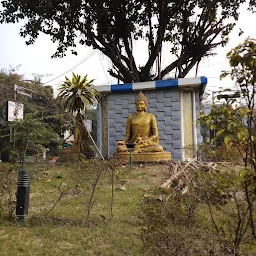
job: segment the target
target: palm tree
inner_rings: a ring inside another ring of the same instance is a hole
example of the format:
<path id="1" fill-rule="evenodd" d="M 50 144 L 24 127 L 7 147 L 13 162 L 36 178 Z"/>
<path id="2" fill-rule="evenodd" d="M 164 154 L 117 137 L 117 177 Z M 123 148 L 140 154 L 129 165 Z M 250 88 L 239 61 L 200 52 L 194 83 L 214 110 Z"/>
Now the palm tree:
<path id="1" fill-rule="evenodd" d="M 86 149 L 85 148 L 86 142 L 88 137 L 86 129 L 83 121 L 85 118 L 86 111 L 97 104 L 100 96 L 99 92 L 95 89 L 91 87 L 94 80 L 87 81 L 87 75 L 83 77 L 79 75 L 72 73 L 72 80 L 66 77 L 65 78 L 65 82 L 60 86 L 59 91 L 58 97 L 63 103 L 64 109 L 75 116 L 76 122 L 74 133 L 74 145 L 77 150 L 81 153 L 85 154 Z"/>

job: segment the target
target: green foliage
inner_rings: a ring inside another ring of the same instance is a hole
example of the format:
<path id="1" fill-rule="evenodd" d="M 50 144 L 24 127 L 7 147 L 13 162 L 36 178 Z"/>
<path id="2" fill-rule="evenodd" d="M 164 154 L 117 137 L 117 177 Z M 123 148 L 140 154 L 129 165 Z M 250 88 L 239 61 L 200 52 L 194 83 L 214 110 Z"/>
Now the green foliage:
<path id="1" fill-rule="evenodd" d="M 0 105 L 2 108 L 2 112 L 0 112 L 0 142 L 2 146 L 0 150 L 4 161 L 16 161 L 19 156 L 20 149 L 26 145 L 26 141 L 28 142 L 28 146 L 32 146 L 29 142 L 35 134 L 35 132 L 40 131 L 42 136 L 38 133 L 36 141 L 32 143 L 49 144 L 49 136 L 55 139 L 59 139 L 56 134 L 62 135 L 65 130 L 73 130 L 75 123 L 72 115 L 64 111 L 63 107 L 60 101 L 54 98 L 52 86 L 43 86 L 38 78 L 30 81 L 24 80 L 22 76 L 17 74 L 17 68 L 13 68 L 9 70 L 0 70 Z M 15 97 L 14 92 L 14 85 L 17 85 L 32 91 L 32 98 L 20 94 L 16 94 L 16 101 L 24 104 L 24 114 L 34 115 L 29 120 L 25 120 L 23 125 L 21 122 L 13 123 L 9 123 L 5 122 L 6 118 L 6 108 L 5 104 L 7 100 L 14 101 Z M 15 125 L 19 130 L 23 129 L 20 135 L 25 143 L 19 144 L 15 143 L 21 148 L 18 150 L 13 148 L 14 144 L 10 142 L 10 128 L 13 129 Z M 33 127 L 33 118 L 37 119 Z M 31 133 L 25 136 L 26 130 Z M 45 139 L 44 141 L 43 136 L 46 135 Z M 34 128 L 34 132 L 30 131 Z M 27 136 L 31 136 L 28 140 Z M 20 127 L 25 125 L 25 128 Z M 31 140 L 34 141 L 35 137 Z M 57 133 L 53 134 L 53 132 Z"/>
<path id="2" fill-rule="evenodd" d="M 75 75 L 77 74 L 72 73 L 73 75 L 72 79 L 66 78 L 65 82 L 61 85 L 59 89 L 59 93 L 58 97 L 63 103 L 65 110 L 73 114 L 82 113 L 86 112 L 86 110 L 89 110 L 91 106 L 93 106 L 98 103 L 99 98 L 99 94 L 96 89 L 92 88 L 91 86 L 94 80 L 87 80 L 87 75 L 82 78 L 80 75 Z"/>
<path id="3" fill-rule="evenodd" d="M 256 40 L 248 38 L 244 42 L 233 49 L 227 54 L 227 58 L 229 59 L 231 70 L 222 72 L 222 77 L 230 75 L 240 88 L 244 104 L 245 105 L 233 109 L 229 106 L 214 107 L 208 116 L 201 116 L 200 119 L 201 124 L 205 123 L 211 131 L 217 128 L 216 137 L 225 143 L 227 146 L 236 148 L 243 159 L 245 170 L 242 175 L 243 179 L 241 181 L 245 193 L 246 205 L 239 205 L 237 202 L 237 206 L 243 214 L 244 216 L 248 216 L 248 225 L 250 225 L 252 235 L 256 241 L 256 231 L 254 221 L 254 216 L 255 212 L 254 208 L 255 198 L 255 188 L 256 158 L 256 132 L 255 127 L 256 121 L 255 116 L 256 112 L 255 108 L 256 78 Z M 242 222 L 242 218 L 240 215 L 237 221 Z M 235 241 L 236 244 L 239 241 Z"/>
<path id="4" fill-rule="evenodd" d="M 236 83 L 240 86 L 243 91 L 244 96 L 247 97 L 251 94 L 253 93 L 248 90 L 249 85 L 250 86 L 254 86 L 256 82 L 256 61 L 255 57 L 256 51 L 256 39 L 248 38 L 244 41 L 244 42 L 231 50 L 227 55 L 231 69 L 230 71 L 223 71 L 221 77 L 231 76 L 232 79 L 236 81 Z"/>
<path id="5" fill-rule="evenodd" d="M 14 142 L 19 141 L 16 143 L 20 143 L 22 140 L 27 141 L 31 141 L 37 144 L 48 144 L 50 139 L 52 138 L 56 138 L 56 134 L 51 131 L 47 125 L 40 120 L 35 118 L 31 115 L 26 115 L 22 121 L 20 120 L 14 121 L 9 124 L 9 127 L 12 129 L 13 133 L 11 136 L 11 138 Z"/>
<path id="6" fill-rule="evenodd" d="M 47 125 L 47 124 L 37 119 L 31 115 L 25 115 L 23 120 L 18 120 L 11 122 L 7 123 L 6 130 L 12 132 L 4 137 L 8 136 L 12 144 L 13 148 L 17 150 L 18 156 L 20 163 L 24 163 L 25 156 L 27 151 L 27 148 L 30 142 L 37 144 L 41 144 L 48 145 L 52 139 L 57 138 L 57 134 L 52 131 Z"/>
<path id="7" fill-rule="evenodd" d="M 145 199 L 142 205 L 142 213 L 141 217 L 144 228 L 142 232 L 143 249 L 144 255 L 203 255 L 246 255 L 247 248 L 244 244 L 252 244 L 255 250 L 254 239 L 249 227 L 250 216 L 246 201 L 244 199 L 243 186 L 237 174 L 211 171 L 208 172 L 196 171 L 190 177 L 192 186 L 189 186 L 188 192 L 184 194 L 172 187 L 168 190 L 154 192 L 154 196 Z M 160 192 L 163 196 L 163 201 L 156 199 Z"/>
<path id="8" fill-rule="evenodd" d="M 250 163 L 256 171 L 255 151 L 256 147 L 255 114 L 256 113 L 255 106 L 256 73 L 256 40 L 248 38 L 244 42 L 233 49 L 227 54 L 227 58 L 229 59 L 231 70 L 222 72 L 222 77 L 230 75 L 240 88 L 243 100 L 246 104 L 234 109 L 230 106 L 213 107 L 211 113 L 207 116 L 202 115 L 199 122 L 202 124 L 205 123 L 210 130 L 217 129 L 216 137 L 218 137 L 228 145 L 235 146 L 243 158 L 245 166 L 246 168 Z"/>
<path id="9" fill-rule="evenodd" d="M 57 50 L 53 57 L 63 57 L 69 48 L 73 54 L 77 54 L 76 49 L 77 44 L 85 45 L 99 50 L 111 60 L 114 66 L 108 73 L 124 82 L 135 82 L 153 80 L 168 75 L 171 71 L 178 70 L 177 77 L 185 77 L 194 65 L 206 56 L 212 55 L 212 50 L 219 45 L 223 46 L 227 43 L 229 35 L 239 17 L 239 6 L 247 0 L 235 0 L 231 1 L 225 0 L 207 1 L 197 0 L 169 1 L 143 0 L 96 1 L 92 0 L 86 1 L 79 0 L 75 1 L 41 1 L 37 4 L 28 0 L 7 0 L 2 2 L 2 8 L 0 12 L 0 23 L 11 23 L 26 20 L 20 32 L 21 37 L 28 38 L 26 44 L 33 44 L 41 32 L 50 36 L 54 42 L 58 43 Z M 161 74 L 152 73 L 152 68 L 161 50 L 164 42 L 168 42 L 169 51 L 172 55 L 171 61 L 161 70 Z M 133 53 L 133 45 L 136 40 L 146 40 L 148 51 L 148 58 L 142 66 Z M 250 1 L 249 6 L 253 9 L 255 5 L 254 1 Z"/>
<path id="10" fill-rule="evenodd" d="M 73 145 L 78 154 L 83 154 L 89 157 L 89 148 L 88 133 L 83 122 L 85 118 L 88 111 L 91 107 L 95 106 L 98 102 L 100 96 L 99 92 L 95 89 L 91 87 L 93 80 L 87 80 L 87 75 L 82 77 L 73 73 L 72 72 L 73 76 L 71 80 L 66 77 L 66 81 L 60 86 L 58 98 L 60 99 L 63 104 L 64 108 L 71 114 L 75 115 L 76 122 L 74 130 L 74 141 Z"/>
<path id="11" fill-rule="evenodd" d="M 200 125 L 206 125 L 210 130 L 215 131 L 216 137 L 212 141 L 213 144 L 218 143 L 220 147 L 224 143 L 228 148 L 232 147 L 237 149 L 240 153 L 241 157 L 245 157 L 244 153 L 247 148 L 247 141 L 251 135 L 252 140 L 255 134 L 249 134 L 248 128 L 244 120 L 247 120 L 248 114 L 248 109 L 244 107 L 239 107 L 234 109 L 230 106 L 213 106 L 211 111 L 209 115 L 201 114 L 199 119 Z"/>
<path id="12" fill-rule="evenodd" d="M 0 120 L 2 121 L 6 120 L 6 112 L 5 101 L 14 101 L 14 84 L 18 85 L 33 91 L 32 94 L 32 98 L 19 94 L 16 95 L 17 102 L 24 104 L 24 114 L 34 113 L 32 114 L 38 118 L 42 118 L 43 121 L 49 124 L 52 129 L 60 135 L 64 130 L 68 130 L 73 128 L 73 123 L 72 116 L 67 113 L 64 113 L 62 104 L 58 100 L 54 98 L 53 92 L 53 88 L 50 86 L 43 86 L 39 80 L 30 81 L 24 80 L 22 76 L 16 73 L 18 72 L 17 68 L 13 68 L 10 70 L 0 70 L 0 105 L 2 109 L 2 112 L 0 112 Z"/>
<path id="13" fill-rule="evenodd" d="M 248 168 L 244 168 L 244 169 L 240 174 L 240 180 L 242 183 L 243 184 L 247 186 L 248 193 L 251 198 L 252 196 L 252 201 L 255 201 L 256 193 L 256 173 L 250 169 Z"/>

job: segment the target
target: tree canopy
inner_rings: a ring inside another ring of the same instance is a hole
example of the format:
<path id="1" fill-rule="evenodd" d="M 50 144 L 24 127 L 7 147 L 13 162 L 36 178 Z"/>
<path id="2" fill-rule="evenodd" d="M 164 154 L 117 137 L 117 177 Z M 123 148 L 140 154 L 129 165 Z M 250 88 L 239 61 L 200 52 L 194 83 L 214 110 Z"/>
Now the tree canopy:
<path id="1" fill-rule="evenodd" d="M 243 98 L 244 98 L 249 109 L 254 109 L 255 105 L 256 81 L 256 39 L 251 38 L 247 38 L 243 43 L 234 48 L 229 52 L 227 54 L 227 58 L 229 59 L 229 63 L 231 68 L 229 71 L 222 71 L 221 78 L 228 76 L 230 76 L 232 80 L 234 80 L 241 91 Z"/>
<path id="2" fill-rule="evenodd" d="M 40 0 L 36 1 L 24 0 L 4 0 L 2 4 L 2 8 L 0 12 L 0 23 L 14 23 L 24 19 L 24 24 L 20 31 L 20 35 L 27 39 L 27 44 L 33 44 L 40 32 L 51 36 L 52 41 L 59 44 L 53 57 L 64 57 L 68 49 L 76 55 L 76 45 L 80 44 L 92 47 L 99 50 L 111 60 L 114 66 L 108 72 L 113 76 L 124 82 L 134 82 L 161 79 L 168 75 L 172 70 L 176 77 L 185 77 L 194 65 L 200 62 L 202 58 L 211 54 L 213 49 L 220 45 L 226 45 L 229 34 L 239 17 L 239 6 L 247 0 L 213 0 L 209 1 L 201 0 L 78 0 L 71 1 L 65 0 Z M 134 45 L 136 40 L 146 40 L 148 47 L 148 58 L 144 64 L 139 65 L 138 60 L 139 56 L 134 55 Z M 161 67 L 161 53 L 164 42 L 168 42 L 168 53 L 171 54 L 170 60 L 166 66 Z M 253 10 L 256 4 L 254 0 L 249 0 L 249 7 Z M 157 71 L 153 66 L 158 61 Z"/>
<path id="3" fill-rule="evenodd" d="M 26 154 L 29 143 L 37 144 L 42 144 L 46 145 L 50 144 L 51 139 L 57 139 L 59 134 L 54 133 L 49 127 L 46 123 L 34 118 L 31 114 L 29 114 L 24 116 L 23 120 L 16 120 L 8 124 L 8 129 L 14 132 L 8 136 L 13 145 L 16 150 L 17 148 L 18 154 L 19 162 L 23 164 L 25 159 Z"/>
<path id="4" fill-rule="evenodd" d="M 54 98 L 53 92 L 53 88 L 50 86 L 43 86 L 39 80 L 27 81 L 23 79 L 23 76 L 18 74 L 16 69 L 14 68 L 8 70 L 0 70 L 0 105 L 2 109 L 0 113 L 0 123 L 6 119 L 5 106 L 5 101 L 14 101 L 14 84 L 33 91 L 32 94 L 32 98 L 25 96 L 21 94 L 16 95 L 17 102 L 24 104 L 24 114 L 33 113 L 34 117 L 39 118 L 50 125 L 50 126 L 56 133 L 61 134 L 65 130 L 72 129 L 73 125 L 71 116 L 67 113 L 64 112 L 62 104 L 58 100 Z"/>
<path id="5" fill-rule="evenodd" d="M 71 80 L 67 77 L 64 78 L 66 79 L 64 83 L 60 85 L 59 90 L 58 98 L 61 100 L 65 109 L 66 110 L 72 114 L 82 114 L 82 115 L 93 106 L 98 103 L 98 102 L 100 95 L 97 90 L 91 87 L 92 84 L 94 80 L 88 80 L 86 75 L 83 77 L 77 74 L 77 75 L 73 73 L 71 74 L 73 75 Z"/>

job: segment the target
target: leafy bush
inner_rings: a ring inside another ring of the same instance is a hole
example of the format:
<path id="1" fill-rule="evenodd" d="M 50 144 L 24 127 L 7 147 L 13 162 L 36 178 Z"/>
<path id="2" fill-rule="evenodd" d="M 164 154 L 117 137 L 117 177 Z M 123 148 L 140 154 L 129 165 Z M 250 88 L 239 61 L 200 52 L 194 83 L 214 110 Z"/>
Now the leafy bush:
<path id="1" fill-rule="evenodd" d="M 3 162 L 7 162 L 14 163 L 17 161 L 18 161 L 18 152 L 15 148 L 11 147 L 4 147 L 6 148 L 2 149 L 1 154 L 1 159 Z"/>

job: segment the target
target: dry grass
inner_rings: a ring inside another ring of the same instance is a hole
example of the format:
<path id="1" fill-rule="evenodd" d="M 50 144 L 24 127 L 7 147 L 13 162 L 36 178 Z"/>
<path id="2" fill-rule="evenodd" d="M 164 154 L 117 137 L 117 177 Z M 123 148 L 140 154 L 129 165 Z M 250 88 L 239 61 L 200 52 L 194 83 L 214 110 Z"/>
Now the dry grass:
<path id="1" fill-rule="evenodd" d="M 28 164 L 25 168 L 31 171 L 32 176 L 29 214 L 24 223 L 20 224 L 15 221 L 9 222 L 2 216 L 1 220 L 0 241 L 0 255 L 98 255 L 142 255 L 141 250 L 142 246 L 140 237 L 141 227 L 140 219 L 138 218 L 139 206 L 145 194 L 150 194 L 150 190 L 160 186 L 163 181 L 168 177 L 168 165 L 160 164 L 148 164 L 138 165 L 134 164 L 131 170 L 128 165 L 124 166 L 114 163 L 117 167 L 113 169 L 114 175 L 114 200 L 112 221 L 110 221 L 111 187 L 110 171 L 103 162 L 88 162 L 81 165 L 77 164 Z M 86 219 L 88 202 L 97 173 L 102 167 L 106 169 L 102 175 L 96 189 L 90 221 Z M 51 209 L 59 198 L 60 192 L 62 193 L 61 199 L 51 211 Z M 119 190 L 123 186 L 127 190 Z"/>
<path id="2" fill-rule="evenodd" d="M 29 214 L 23 223 L 17 223 L 15 219 L 11 220 L 6 220 L 7 210 L 0 212 L 0 255 L 12 256 L 43 255 L 76 255 L 109 256 L 122 255 L 126 256 L 149 255 L 145 249 L 145 242 L 142 236 L 146 226 L 142 216 L 143 205 L 149 208 L 155 214 L 156 230 L 160 227 L 158 221 L 165 217 L 165 213 L 162 209 L 165 204 L 175 215 L 179 205 L 175 208 L 171 202 L 163 201 L 160 205 L 156 199 L 160 190 L 153 194 L 170 176 L 170 170 L 171 164 L 133 164 L 132 168 L 127 165 L 112 161 L 86 161 L 81 164 L 75 163 L 52 164 L 47 163 L 28 164 L 24 167 L 32 173 Z M 199 220 L 200 228 L 194 227 L 185 233 L 177 227 L 173 228 L 163 223 L 163 230 L 167 230 L 173 239 L 177 241 L 177 245 L 185 241 L 187 234 L 191 233 L 190 239 L 195 251 L 201 247 L 205 240 L 210 242 L 209 238 L 192 230 L 199 230 L 203 226 L 211 226 L 211 221 L 207 212 L 207 206 L 198 207 L 196 214 Z M 97 175 L 101 170 L 102 174 L 96 187 L 90 219 L 86 219 L 89 200 Z M 239 173 L 241 167 L 228 163 L 219 163 L 221 174 L 223 169 L 225 173 Z M 111 215 L 112 188 L 112 174 L 113 172 L 114 188 L 113 207 Z M 178 214 L 177 218 L 183 220 L 182 214 Z M 159 239 L 158 232 L 154 239 Z M 197 240 L 192 239 L 196 233 Z M 17 189 L 14 185 L 12 193 Z M 153 201 L 147 205 L 145 201 Z M 253 247 L 247 250 L 253 252 Z M 207 249 L 205 255 L 210 255 Z M 179 212 L 184 213 L 182 207 Z M 177 230 L 184 233 L 177 234 Z M 170 255 L 161 253 L 156 255 Z M 188 218 L 188 224 L 192 220 Z M 197 253 L 189 255 L 201 255 Z M 221 211 L 217 211 L 218 216 Z"/>

